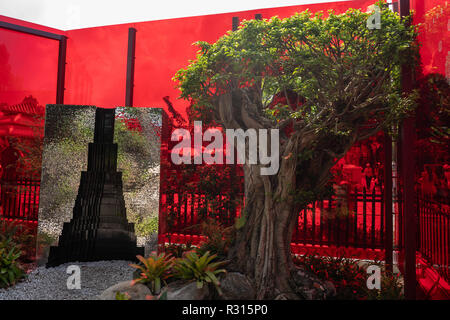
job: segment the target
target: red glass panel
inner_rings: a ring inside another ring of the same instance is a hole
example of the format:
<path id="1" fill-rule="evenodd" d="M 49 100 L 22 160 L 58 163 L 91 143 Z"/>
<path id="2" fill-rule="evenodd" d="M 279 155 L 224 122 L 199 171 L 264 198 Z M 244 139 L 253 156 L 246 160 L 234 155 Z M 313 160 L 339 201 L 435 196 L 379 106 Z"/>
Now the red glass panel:
<path id="1" fill-rule="evenodd" d="M 90 105 L 95 105 L 105 107 L 110 107 L 123 106 L 125 102 L 126 67 L 127 55 L 128 27 L 125 25 L 120 25 L 67 31 L 67 55 L 66 78 L 65 104 Z"/>
<path id="2" fill-rule="evenodd" d="M 450 120 L 450 19 L 450 2 L 443 0 L 411 0 L 411 6 L 415 11 L 414 22 L 422 24 L 419 29 L 420 55 L 422 66 L 418 73 L 417 86 L 420 94 L 420 98 L 416 114 L 416 131 L 415 152 L 416 160 L 415 187 L 417 195 L 417 227 L 418 275 L 417 280 L 424 291 L 429 291 L 431 298 L 436 299 L 442 298 L 441 294 L 446 291 L 448 300 L 450 277 L 450 162 L 448 127 Z"/>
<path id="3" fill-rule="evenodd" d="M 6 104 L 11 105 L 21 103 L 24 98 L 31 95 L 42 105 L 49 103 L 54 103 L 56 99 L 56 89 L 58 58 L 58 41 L 43 38 L 23 33 L 0 28 L 0 75 L 0 104 Z"/>

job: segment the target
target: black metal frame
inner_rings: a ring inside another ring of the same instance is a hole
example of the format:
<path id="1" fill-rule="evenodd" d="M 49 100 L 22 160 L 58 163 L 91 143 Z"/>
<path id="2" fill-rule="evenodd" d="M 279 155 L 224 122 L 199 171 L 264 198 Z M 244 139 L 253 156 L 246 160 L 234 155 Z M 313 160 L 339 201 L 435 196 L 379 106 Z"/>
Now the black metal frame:
<path id="1" fill-rule="evenodd" d="M 238 16 L 234 16 L 233 18 L 232 16 L 232 31 L 234 31 L 238 30 L 239 22 L 240 24 L 239 18 Z M 255 19 L 258 20 L 262 20 L 262 14 L 255 14 Z"/>
<path id="2" fill-rule="evenodd" d="M 236 31 L 238 29 L 239 23 L 239 17 L 235 16 L 236 17 L 232 17 L 232 31 Z"/>
<path id="3" fill-rule="evenodd" d="M 130 107 L 133 105 L 134 78 L 135 60 L 136 33 L 136 28 L 129 28 L 128 33 L 128 39 L 127 62 L 126 86 L 125 106 Z"/>
<path id="4" fill-rule="evenodd" d="M 67 37 L 63 35 L 53 33 L 32 28 L 18 25 L 2 21 L 0 21 L 0 28 L 10 30 L 44 38 L 59 41 L 58 62 L 57 84 L 56 101 L 57 104 L 64 104 L 64 99 L 65 71 L 66 59 Z"/>

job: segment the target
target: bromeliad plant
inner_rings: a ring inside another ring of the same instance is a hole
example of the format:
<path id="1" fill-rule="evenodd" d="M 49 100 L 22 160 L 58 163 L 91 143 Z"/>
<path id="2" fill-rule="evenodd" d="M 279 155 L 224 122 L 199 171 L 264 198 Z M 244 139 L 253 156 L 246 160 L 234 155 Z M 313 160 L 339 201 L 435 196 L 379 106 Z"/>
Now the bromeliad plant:
<path id="1" fill-rule="evenodd" d="M 14 243 L 11 239 L 5 239 L 0 242 L 0 288 L 8 287 L 14 284 L 19 280 L 25 276 L 25 272 L 21 269 L 18 260 L 21 256 L 21 251 L 19 246 Z"/>
<path id="2" fill-rule="evenodd" d="M 149 258 L 145 258 L 139 255 L 137 257 L 141 263 L 140 265 L 134 264 L 129 265 L 141 271 L 141 277 L 134 280 L 134 283 L 141 283 L 151 285 L 149 287 L 153 294 L 159 294 L 161 289 L 161 282 L 165 282 L 163 283 L 166 284 L 165 280 L 172 276 L 171 269 L 175 260 L 169 255 L 164 254 L 166 253 L 162 253 L 158 255 L 151 255 Z"/>
<path id="3" fill-rule="evenodd" d="M 218 269 L 226 262 L 211 262 L 217 258 L 217 254 L 210 255 L 209 251 L 200 256 L 196 252 L 192 251 L 186 253 L 184 258 L 180 259 L 177 259 L 174 265 L 175 277 L 187 280 L 195 280 L 199 289 L 203 288 L 204 283 L 213 284 L 221 296 L 222 292 L 219 287 L 220 283 L 217 276 L 222 273 L 226 273 L 226 269 Z"/>

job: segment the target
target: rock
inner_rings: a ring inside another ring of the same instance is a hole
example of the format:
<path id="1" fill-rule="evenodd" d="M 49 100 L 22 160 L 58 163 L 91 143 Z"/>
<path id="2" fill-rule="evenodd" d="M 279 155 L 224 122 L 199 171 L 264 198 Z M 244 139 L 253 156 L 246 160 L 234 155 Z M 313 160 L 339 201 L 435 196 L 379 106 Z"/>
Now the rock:
<path id="1" fill-rule="evenodd" d="M 289 300 L 289 298 L 285 293 L 284 295 L 283 293 L 278 295 L 273 299 L 276 300 Z"/>
<path id="2" fill-rule="evenodd" d="M 298 269 L 293 278 L 295 284 L 297 288 L 297 293 L 302 297 L 307 300 L 324 300 L 333 296 L 336 294 L 336 290 L 333 284 L 329 281 L 322 281 L 315 275 L 302 269 Z"/>
<path id="3" fill-rule="evenodd" d="M 206 300 L 210 298 L 210 291 L 207 284 L 204 284 L 202 288 L 200 289 L 197 288 L 196 282 L 189 282 L 187 283 L 183 281 L 176 281 L 171 283 L 167 287 L 167 300 Z"/>
<path id="4" fill-rule="evenodd" d="M 220 288 L 223 294 L 222 294 L 221 298 L 225 300 L 250 300 L 255 299 L 255 290 L 250 280 L 244 275 L 240 273 L 236 272 L 228 272 L 220 281 Z"/>
<path id="5" fill-rule="evenodd" d="M 99 297 L 100 300 L 116 300 L 116 292 L 126 293 L 130 296 L 131 300 L 146 300 L 146 296 L 151 295 L 149 288 L 142 284 L 138 283 L 132 285 L 132 281 L 124 281 L 106 289 Z"/>
<path id="6" fill-rule="evenodd" d="M 336 295 L 336 289 L 334 285 L 331 281 L 326 281 L 324 282 L 325 288 L 326 288 L 328 292 L 327 293 L 327 297 L 332 297 Z"/>

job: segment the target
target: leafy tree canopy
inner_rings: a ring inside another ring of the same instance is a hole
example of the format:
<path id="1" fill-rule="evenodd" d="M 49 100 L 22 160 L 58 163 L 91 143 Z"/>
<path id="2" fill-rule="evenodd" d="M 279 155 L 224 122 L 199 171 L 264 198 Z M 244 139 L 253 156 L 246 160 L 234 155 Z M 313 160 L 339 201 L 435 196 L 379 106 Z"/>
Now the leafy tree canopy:
<path id="1" fill-rule="evenodd" d="M 208 115 L 224 125 L 224 117 L 220 113 L 219 96 L 241 89 L 248 91 L 256 111 L 250 115 L 262 127 L 280 127 L 295 122 L 295 129 L 331 132 L 348 136 L 354 134 L 358 127 L 355 123 L 366 124 L 369 119 L 378 124 L 377 129 L 404 114 L 412 105 L 412 99 L 402 96 L 399 85 L 401 59 L 414 59 L 416 28 L 401 20 L 398 14 L 390 11 L 386 4 L 380 2 L 381 29 L 369 29 L 366 23 L 372 12 L 364 12 L 352 8 L 343 14 L 337 15 L 330 11 L 326 17 L 323 12 L 313 14 L 308 10 L 284 19 L 274 17 L 268 20 L 256 20 L 244 21 L 236 32 L 229 32 L 213 44 L 202 42 L 195 43 L 200 47 L 197 57 L 187 68 L 179 70 L 175 76 L 181 90 L 181 97 L 193 101 L 193 109 L 203 116 Z M 285 103 L 274 104 L 274 97 L 282 92 L 286 95 Z M 296 94 L 298 101 L 286 98 L 292 92 Z M 245 128 L 245 123 L 241 122 L 235 125 Z"/>

